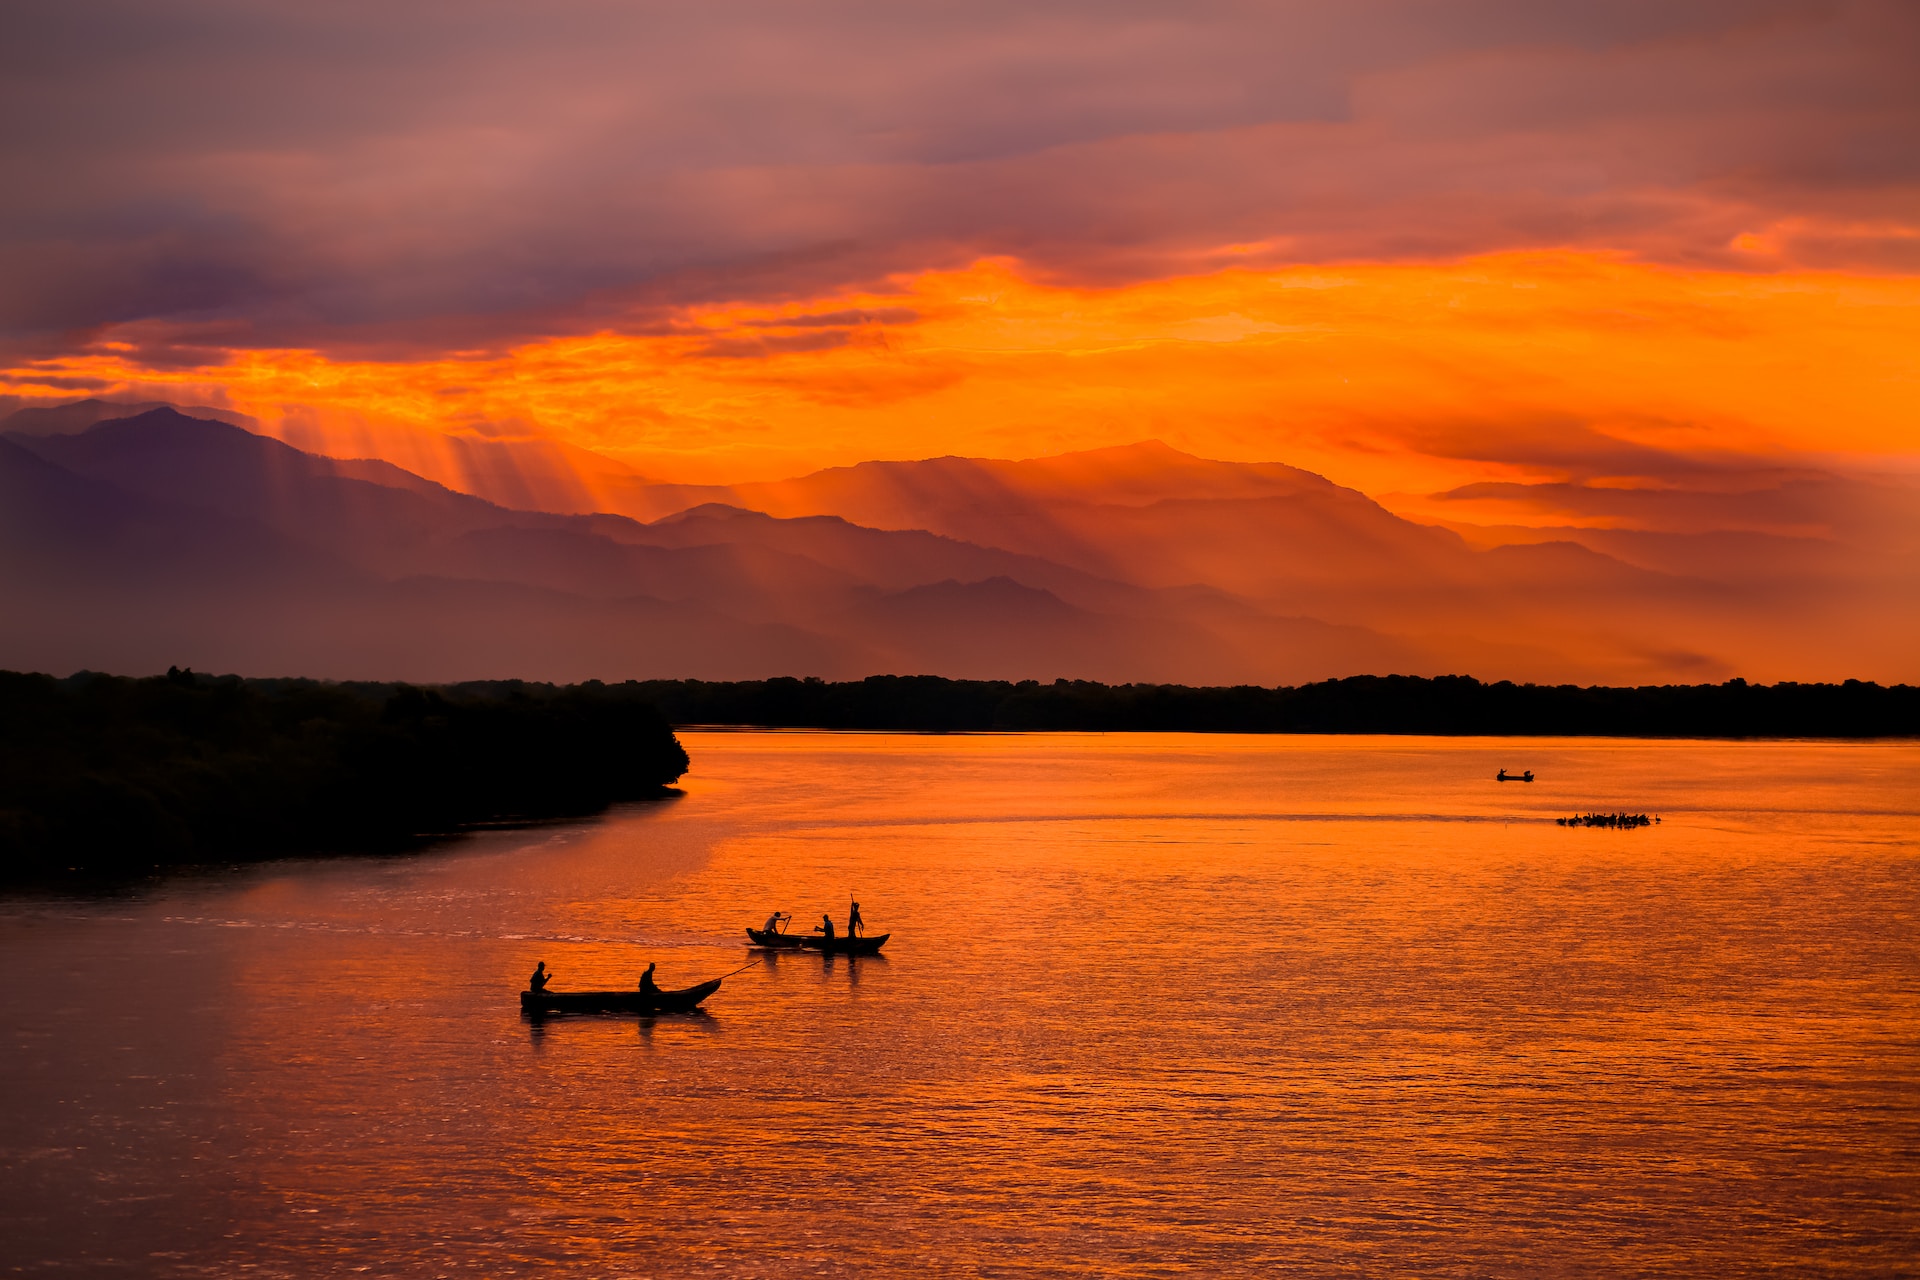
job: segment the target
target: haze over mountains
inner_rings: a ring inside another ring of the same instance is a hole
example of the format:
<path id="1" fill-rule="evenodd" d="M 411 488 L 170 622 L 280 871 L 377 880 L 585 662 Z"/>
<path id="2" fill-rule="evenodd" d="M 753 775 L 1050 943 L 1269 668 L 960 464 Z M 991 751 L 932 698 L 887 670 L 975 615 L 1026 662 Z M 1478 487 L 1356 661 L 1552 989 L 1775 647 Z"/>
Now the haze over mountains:
<path id="1" fill-rule="evenodd" d="M 1455 532 L 1402 520 L 1363 495 L 1293 467 L 1198 460 L 1156 442 L 1020 462 L 949 458 L 832 469 L 789 481 L 721 487 L 652 484 L 611 464 L 585 488 L 606 511 L 527 509 L 540 497 L 564 509 L 580 502 L 544 479 L 515 488 L 506 447 L 470 486 L 506 503 L 455 490 L 385 461 L 330 459 L 224 422 L 160 407 L 83 422 L 122 407 L 94 403 L 20 413 L 0 424 L 0 666 L 65 673 L 82 667 L 136 673 L 177 665 L 251 673 L 402 679 L 855 676 L 887 672 L 983 677 L 1277 684 L 1373 671 L 1625 683 L 1725 678 L 1913 678 L 1919 674 L 1913 542 L 1829 532 L 1566 530 L 1575 537 L 1480 549 Z"/>

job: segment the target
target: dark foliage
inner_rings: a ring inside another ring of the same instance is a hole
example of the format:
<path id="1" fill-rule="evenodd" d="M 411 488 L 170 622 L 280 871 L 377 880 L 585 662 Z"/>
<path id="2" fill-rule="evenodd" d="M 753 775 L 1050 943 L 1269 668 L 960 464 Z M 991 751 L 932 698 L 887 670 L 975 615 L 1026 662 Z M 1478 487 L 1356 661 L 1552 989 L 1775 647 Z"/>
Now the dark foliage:
<path id="1" fill-rule="evenodd" d="M 790 679 L 744 682 L 659 681 L 567 686 L 487 681 L 435 688 L 173 674 L 141 680 L 86 674 L 64 679 L 0 672 L 0 880 L 20 881 L 68 874 L 122 876 L 161 866 L 306 852 L 402 848 L 475 822 L 588 814 L 614 801 L 656 794 L 688 767 L 669 723 L 935 732 L 1037 730 L 1847 738 L 1920 735 L 1920 689 L 1867 683 L 1667 686 L 1630 688 L 1485 684 L 1470 678 L 1360 677 L 1289 688 L 970 681 L 892 676 L 843 683 Z"/>
<path id="2" fill-rule="evenodd" d="M 0 672 L 0 879 L 16 881 L 78 874 L 120 876 L 160 866 L 301 852 L 397 849 L 480 820 L 547 818 L 593 812 L 614 801 L 655 794 L 686 771 L 688 758 L 657 711 L 638 698 L 601 689 L 510 684 L 438 688 L 204 677 L 179 671 L 139 680 L 84 674 L 65 680 Z"/>
<path id="3" fill-rule="evenodd" d="M 1867 683 L 1750 685 L 1740 679 L 1713 685 L 1626 688 L 1489 684 L 1467 677 L 1368 676 L 1286 688 L 1111 685 L 1063 680 L 1052 684 L 949 680 L 936 677 L 877 677 L 846 683 L 788 679 L 748 682 L 653 681 L 617 686 L 658 706 L 672 723 L 917 731 L 1061 730 L 1687 737 L 1867 737 L 1920 735 L 1920 688 Z"/>

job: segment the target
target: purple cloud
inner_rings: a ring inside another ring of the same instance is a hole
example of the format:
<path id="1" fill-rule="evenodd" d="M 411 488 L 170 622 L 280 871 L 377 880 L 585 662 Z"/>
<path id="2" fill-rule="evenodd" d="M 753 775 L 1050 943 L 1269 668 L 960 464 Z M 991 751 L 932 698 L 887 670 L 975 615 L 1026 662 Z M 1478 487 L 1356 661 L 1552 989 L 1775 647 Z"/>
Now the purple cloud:
<path id="1" fill-rule="evenodd" d="M 154 320 L 217 327 L 240 345 L 293 343 L 373 353 L 480 346 L 588 325 L 646 325 L 685 301 L 797 297 L 899 271 L 1009 253 L 1058 278 L 1104 282 L 1195 269 L 1220 245 L 1253 241 L 1275 260 L 1430 257 L 1529 246 L 1604 246 L 1666 261 L 1764 269 L 1796 264 L 1920 270 L 1920 10 L 1897 0 L 1810 4 L 1784 0 L 1544 4 L 1531 0 L 1143 4 L 621 3 L 593 0 L 293 4 L 288 0 L 16 0 L 0 13 L 0 159 L 11 179 L 0 217 L 0 332 L 16 351 L 47 350 L 107 326 Z"/>

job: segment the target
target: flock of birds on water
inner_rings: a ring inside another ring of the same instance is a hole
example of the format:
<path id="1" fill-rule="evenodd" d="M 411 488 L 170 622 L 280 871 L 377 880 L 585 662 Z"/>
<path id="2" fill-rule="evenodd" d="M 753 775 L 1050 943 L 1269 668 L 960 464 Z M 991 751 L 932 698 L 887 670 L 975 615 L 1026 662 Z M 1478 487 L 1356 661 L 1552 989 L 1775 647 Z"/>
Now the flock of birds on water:
<path id="1" fill-rule="evenodd" d="M 1585 827 L 1630 828 L 1650 826 L 1660 822 L 1658 815 L 1651 818 L 1646 814 L 1606 813 L 1588 813 L 1555 819 L 1556 824 L 1566 827 Z"/>
<path id="2" fill-rule="evenodd" d="M 1589 813 L 1554 819 L 1556 824 L 1565 827 L 1577 827 L 1626 829 L 1652 826 L 1661 822 L 1660 817 L 1645 814 L 1613 813 Z M 1536 777 L 1531 769 L 1519 774 L 1514 774 L 1503 768 L 1496 774 L 1496 781 L 1503 782 L 1513 781 L 1531 783 Z"/>

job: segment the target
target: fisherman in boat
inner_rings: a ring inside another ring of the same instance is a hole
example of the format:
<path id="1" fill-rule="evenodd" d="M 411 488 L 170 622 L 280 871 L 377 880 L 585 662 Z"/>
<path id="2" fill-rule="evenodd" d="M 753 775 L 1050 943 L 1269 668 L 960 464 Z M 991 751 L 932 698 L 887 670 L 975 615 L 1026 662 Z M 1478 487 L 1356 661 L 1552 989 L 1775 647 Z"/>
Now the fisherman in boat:
<path id="1" fill-rule="evenodd" d="M 790 920 L 791 916 L 777 911 L 768 917 L 763 932 L 773 934 L 777 932 L 777 927 L 782 921 Z"/>
<path id="2" fill-rule="evenodd" d="M 864 923 L 861 916 L 859 903 L 856 901 L 851 904 L 847 927 L 847 933 L 850 938 L 860 936 L 863 930 Z"/>
<path id="3" fill-rule="evenodd" d="M 655 964 L 650 962 L 639 981 L 639 990 L 642 995 L 657 995 L 660 991 L 653 977 Z"/>
<path id="4" fill-rule="evenodd" d="M 822 925 L 814 927 L 814 932 L 823 933 L 825 942 L 832 942 L 835 938 L 835 927 L 829 914 L 823 913 L 823 921 Z"/>
<path id="5" fill-rule="evenodd" d="M 550 979 L 550 974 L 546 971 L 546 967 L 543 960 L 538 962 L 535 970 L 529 978 L 529 991 L 534 994 L 542 994 L 545 990 Z"/>

